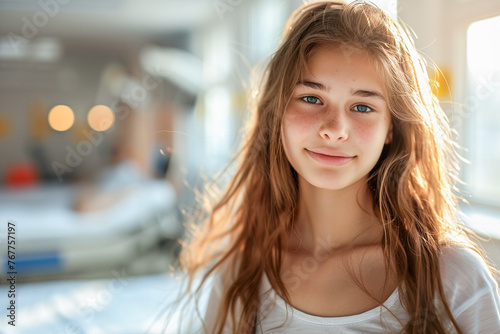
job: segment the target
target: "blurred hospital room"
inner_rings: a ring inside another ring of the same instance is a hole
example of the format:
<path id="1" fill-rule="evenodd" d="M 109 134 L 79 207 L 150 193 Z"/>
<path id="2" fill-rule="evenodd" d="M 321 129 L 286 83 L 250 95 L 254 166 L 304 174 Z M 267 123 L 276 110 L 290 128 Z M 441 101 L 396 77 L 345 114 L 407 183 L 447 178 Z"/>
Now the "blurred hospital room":
<path id="1" fill-rule="evenodd" d="M 161 333 L 176 333 L 176 322 L 163 323 L 159 316 L 166 305 L 177 297 L 180 281 L 175 269 L 187 218 L 197 206 L 195 194 L 222 171 L 236 151 L 241 139 L 240 127 L 249 109 L 248 93 L 257 71 L 277 47 L 287 18 L 304 1 L 300 0 L 0 0 L 0 306 L 1 312 L 0 333 Z M 463 196 L 464 223 L 481 237 L 480 242 L 493 264 L 500 268 L 500 64 L 498 57 L 500 53 L 500 1 L 494 0 L 375 0 L 371 1 L 412 28 L 418 48 L 428 60 L 430 77 L 435 83 L 435 91 L 456 133 L 462 157 L 460 190 Z M 11 304 L 15 305 L 15 327 L 8 324 Z"/>

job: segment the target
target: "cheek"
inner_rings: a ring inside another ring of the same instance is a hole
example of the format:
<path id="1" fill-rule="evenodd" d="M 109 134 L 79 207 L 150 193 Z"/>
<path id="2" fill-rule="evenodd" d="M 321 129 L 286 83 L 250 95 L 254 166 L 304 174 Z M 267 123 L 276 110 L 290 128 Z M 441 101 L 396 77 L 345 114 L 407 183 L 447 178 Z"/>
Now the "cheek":
<path id="1" fill-rule="evenodd" d="M 303 113 L 298 113 L 290 112 L 285 115 L 283 121 L 283 125 L 286 131 L 290 133 L 295 135 L 299 135 L 308 131 L 315 128 L 316 121 L 312 115 L 308 115 Z"/>
<path id="2" fill-rule="evenodd" d="M 307 118 L 295 113 L 285 113 L 282 123 L 282 136 L 283 148 L 288 159 L 292 164 L 293 158 L 297 153 L 296 149 L 301 146 L 302 139 L 307 132 L 311 125 L 311 122 Z"/>
<path id="3" fill-rule="evenodd" d="M 364 124 L 358 125 L 359 132 L 360 136 L 360 140 L 361 139 L 365 141 L 369 141 L 375 139 L 374 137 L 376 137 L 379 131 L 377 131 L 379 127 L 377 124 L 371 124 L 367 123 L 369 124 Z"/>
<path id="4" fill-rule="evenodd" d="M 358 140 L 363 143 L 365 147 L 382 146 L 385 142 L 386 137 L 388 128 L 385 124 L 375 123 L 367 123 L 365 124 L 358 124 Z"/>

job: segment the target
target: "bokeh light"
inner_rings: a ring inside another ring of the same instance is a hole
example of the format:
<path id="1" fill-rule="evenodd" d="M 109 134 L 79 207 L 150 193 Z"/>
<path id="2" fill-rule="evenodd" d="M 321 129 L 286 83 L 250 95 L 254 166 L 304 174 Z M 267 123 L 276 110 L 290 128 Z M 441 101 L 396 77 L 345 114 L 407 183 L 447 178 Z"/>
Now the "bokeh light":
<path id="1" fill-rule="evenodd" d="M 105 131 L 109 129 L 114 123 L 115 118 L 114 114 L 110 108 L 106 106 L 102 105 L 96 105 L 89 111 L 88 116 L 88 122 L 91 128 L 96 131 Z"/>
<path id="2" fill-rule="evenodd" d="M 74 123 L 75 118 L 73 110 L 69 107 L 65 105 L 57 105 L 50 110 L 48 117 L 48 121 L 51 128 L 57 131 L 65 131 L 72 127 Z"/>

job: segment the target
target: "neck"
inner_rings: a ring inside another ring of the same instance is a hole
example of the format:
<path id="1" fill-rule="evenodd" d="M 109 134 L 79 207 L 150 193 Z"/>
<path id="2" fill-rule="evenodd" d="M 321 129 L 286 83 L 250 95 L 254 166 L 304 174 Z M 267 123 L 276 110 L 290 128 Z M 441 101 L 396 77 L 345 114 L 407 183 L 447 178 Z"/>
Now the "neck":
<path id="1" fill-rule="evenodd" d="M 296 247 L 311 251 L 318 249 L 318 247 L 331 249 L 369 245 L 380 243 L 382 236 L 382 227 L 373 211 L 373 195 L 367 184 L 365 178 L 346 188 L 339 190 L 328 190 L 314 187 L 299 176 L 299 201 L 295 218 L 294 231 L 291 240 L 290 248 Z"/>

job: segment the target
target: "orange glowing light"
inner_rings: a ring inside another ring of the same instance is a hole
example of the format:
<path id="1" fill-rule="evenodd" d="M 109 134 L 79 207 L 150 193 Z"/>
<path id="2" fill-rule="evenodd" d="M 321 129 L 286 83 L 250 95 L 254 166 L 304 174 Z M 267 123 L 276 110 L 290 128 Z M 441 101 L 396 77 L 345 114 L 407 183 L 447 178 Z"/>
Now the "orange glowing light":
<path id="1" fill-rule="evenodd" d="M 57 131 L 65 131 L 72 127 L 74 123 L 75 118 L 73 110 L 69 107 L 65 105 L 57 105 L 50 110 L 48 117 L 48 121 L 51 128 Z"/>
<path id="2" fill-rule="evenodd" d="M 105 131 L 112 127 L 114 123 L 115 119 L 114 113 L 112 111 L 109 107 L 102 105 L 96 105 L 89 111 L 87 119 L 90 126 L 93 130 L 98 131 Z"/>

